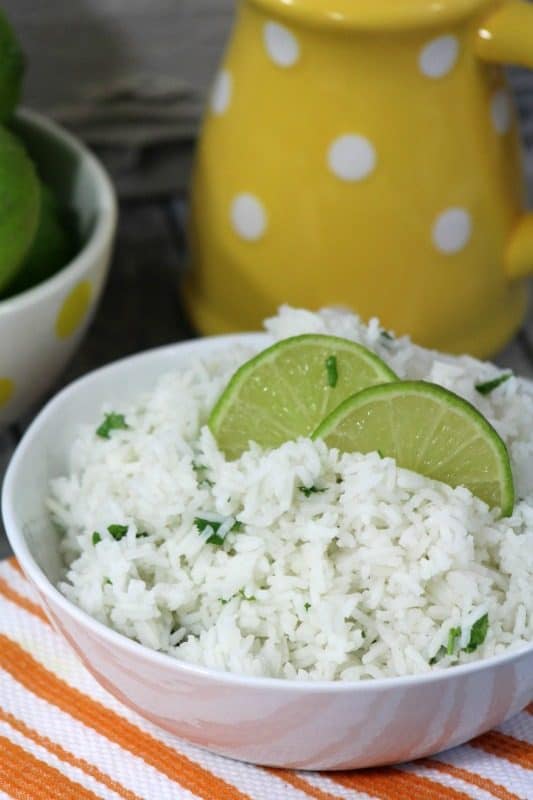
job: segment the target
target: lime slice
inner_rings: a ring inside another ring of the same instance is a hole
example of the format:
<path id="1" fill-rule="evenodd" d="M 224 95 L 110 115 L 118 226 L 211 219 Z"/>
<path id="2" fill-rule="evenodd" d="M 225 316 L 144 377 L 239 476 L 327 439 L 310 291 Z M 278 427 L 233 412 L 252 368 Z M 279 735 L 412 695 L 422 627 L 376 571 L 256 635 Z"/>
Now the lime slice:
<path id="1" fill-rule="evenodd" d="M 325 335 L 309 334 L 282 340 L 259 354 L 246 363 L 235 373 L 213 409 L 208 423 L 220 447 L 228 458 L 238 458 L 252 440 L 265 448 L 276 447 L 286 441 L 311 434 L 323 418 L 348 397 L 361 389 L 377 384 L 396 380 L 396 376 L 385 363 L 372 352 L 360 345 L 345 339 Z"/>
<path id="2" fill-rule="evenodd" d="M 454 487 L 464 486 L 492 507 L 499 507 L 505 516 L 512 514 L 514 502 L 514 489 L 510 462 L 505 444 L 489 422 L 469 403 L 448 390 L 434 384 L 422 382 L 399 382 L 369 388 L 347 399 L 322 422 L 313 434 L 313 439 L 321 438 L 331 447 L 347 452 L 363 452 L 379 451 L 382 455 L 394 458 L 398 465 Z"/>

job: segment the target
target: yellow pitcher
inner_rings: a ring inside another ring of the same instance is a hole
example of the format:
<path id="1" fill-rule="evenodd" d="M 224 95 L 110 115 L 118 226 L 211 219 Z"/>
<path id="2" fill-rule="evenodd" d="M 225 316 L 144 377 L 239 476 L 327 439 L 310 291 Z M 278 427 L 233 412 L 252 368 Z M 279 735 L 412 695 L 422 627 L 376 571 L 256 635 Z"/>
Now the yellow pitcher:
<path id="1" fill-rule="evenodd" d="M 282 302 L 315 308 L 329 304 L 350 306 L 365 319 L 375 315 L 398 334 L 409 333 L 422 345 L 485 356 L 496 351 L 520 325 L 526 306 L 525 276 L 533 271 L 533 215 L 525 215 L 516 119 L 501 65 L 502 61 L 533 66 L 533 6 L 518 0 L 247 0 L 240 5 L 234 33 L 211 95 L 198 150 L 192 190 L 190 232 L 192 263 L 185 290 L 193 321 L 206 334 L 254 328 Z"/>

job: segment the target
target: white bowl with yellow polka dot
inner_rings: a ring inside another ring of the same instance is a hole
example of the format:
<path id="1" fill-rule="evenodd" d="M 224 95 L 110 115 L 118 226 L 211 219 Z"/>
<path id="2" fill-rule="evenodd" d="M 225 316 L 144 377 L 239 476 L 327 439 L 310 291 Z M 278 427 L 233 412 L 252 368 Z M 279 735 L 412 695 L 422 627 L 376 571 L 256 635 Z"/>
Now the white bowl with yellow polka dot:
<path id="1" fill-rule="evenodd" d="M 46 118 L 32 111 L 24 110 L 17 115 L 16 127 L 45 182 L 53 188 L 62 202 L 74 212 L 81 244 L 76 256 L 61 271 L 42 283 L 16 296 L 0 301 L 0 426 L 14 422 L 27 412 L 52 386 L 80 343 L 97 305 L 109 266 L 117 216 L 116 198 L 111 182 L 98 160 L 74 137 Z"/>

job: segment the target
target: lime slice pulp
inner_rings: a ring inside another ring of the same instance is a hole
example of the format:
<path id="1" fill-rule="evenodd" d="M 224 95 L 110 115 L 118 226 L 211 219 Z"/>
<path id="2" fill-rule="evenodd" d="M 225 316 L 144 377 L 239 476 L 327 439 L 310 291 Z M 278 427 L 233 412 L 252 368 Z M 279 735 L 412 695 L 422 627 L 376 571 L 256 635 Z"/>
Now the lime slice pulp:
<path id="1" fill-rule="evenodd" d="M 514 502 L 514 487 L 509 457 L 505 444 L 489 422 L 469 403 L 448 390 L 433 384 L 415 381 L 398 382 L 369 388 L 347 399 L 322 422 L 313 434 L 313 438 L 321 438 L 331 447 L 346 452 L 362 452 L 379 451 L 382 455 L 394 458 L 398 465 L 451 486 L 464 486 L 492 507 L 499 507 L 505 516 L 512 514 Z"/>
<path id="2" fill-rule="evenodd" d="M 228 458 L 238 458 L 252 441 L 266 448 L 276 447 L 299 436 L 309 436 L 323 419 L 347 397 L 369 386 L 396 380 L 396 376 L 379 357 L 359 344 L 341 338 L 318 334 L 307 334 L 282 340 L 260 353 L 242 366 L 233 376 L 211 412 L 208 425 Z"/>

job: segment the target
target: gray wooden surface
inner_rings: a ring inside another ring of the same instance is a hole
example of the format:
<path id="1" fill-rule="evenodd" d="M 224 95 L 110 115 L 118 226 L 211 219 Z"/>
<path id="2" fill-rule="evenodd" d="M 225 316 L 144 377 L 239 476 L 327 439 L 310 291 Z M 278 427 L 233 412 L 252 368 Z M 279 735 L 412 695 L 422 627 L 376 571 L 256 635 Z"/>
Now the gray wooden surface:
<path id="1" fill-rule="evenodd" d="M 48 0 L 44 3 L 33 0 L 0 0 L 20 40 L 27 58 L 27 69 L 23 99 L 25 104 L 46 112 L 96 148 L 111 172 L 121 196 L 142 197 L 169 194 L 183 189 L 187 185 L 191 146 L 198 130 L 205 96 L 221 57 L 233 20 L 234 0 L 59 0 Z"/>
<path id="2" fill-rule="evenodd" d="M 27 101 L 49 111 L 59 107 L 79 105 L 93 96 L 95 89 L 138 75 L 159 76 L 176 79 L 193 90 L 203 93 L 215 69 L 232 21 L 234 0 L 67 0 L 48 0 L 44 3 L 33 0 L 3 0 L 2 5 L 18 33 L 29 60 L 26 91 Z"/>

